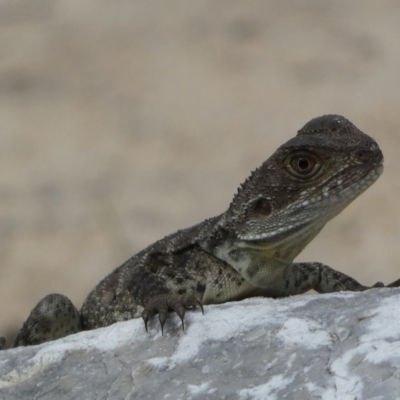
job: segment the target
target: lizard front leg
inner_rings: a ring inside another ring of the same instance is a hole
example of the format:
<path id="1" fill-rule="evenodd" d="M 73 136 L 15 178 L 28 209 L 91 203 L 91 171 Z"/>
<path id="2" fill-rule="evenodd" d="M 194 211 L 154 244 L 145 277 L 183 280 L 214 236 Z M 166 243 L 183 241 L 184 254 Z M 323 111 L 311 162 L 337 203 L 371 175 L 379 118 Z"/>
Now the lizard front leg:
<path id="1" fill-rule="evenodd" d="M 162 331 L 169 311 L 175 311 L 179 316 L 182 322 L 182 326 L 184 329 L 184 317 L 186 309 L 193 309 L 198 305 L 203 312 L 202 298 L 205 288 L 200 277 L 194 273 L 190 273 L 181 267 L 179 257 L 153 251 L 148 253 L 145 257 L 131 261 L 117 269 L 96 286 L 86 299 L 81 310 L 84 329 L 93 329 L 120 321 L 140 317 L 144 320 L 146 331 L 148 330 L 148 321 L 157 313 Z M 189 257 L 185 257 L 187 267 L 193 265 Z"/>
<path id="2" fill-rule="evenodd" d="M 305 262 L 303 263 L 293 263 L 285 271 L 282 277 L 282 283 L 284 287 L 282 289 L 282 295 L 285 296 L 289 295 L 300 294 L 312 289 L 320 293 L 328 293 L 342 291 L 363 291 L 371 288 L 361 284 L 349 276 L 341 272 L 335 270 L 321 263 L 315 262 Z M 378 282 L 371 287 L 384 287 L 383 283 Z"/>

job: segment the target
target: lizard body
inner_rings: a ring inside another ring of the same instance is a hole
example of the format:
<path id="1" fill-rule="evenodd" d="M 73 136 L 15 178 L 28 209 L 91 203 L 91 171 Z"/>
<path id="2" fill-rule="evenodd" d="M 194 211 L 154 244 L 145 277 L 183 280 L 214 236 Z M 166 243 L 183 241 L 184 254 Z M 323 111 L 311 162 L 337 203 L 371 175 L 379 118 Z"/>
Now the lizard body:
<path id="1" fill-rule="evenodd" d="M 176 311 L 184 324 L 185 309 L 219 303 L 255 296 L 280 297 L 303 293 L 311 289 L 324 293 L 343 290 L 361 291 L 368 289 L 352 278 L 321 263 L 294 263 L 294 259 L 319 232 L 327 222 L 339 213 L 374 182 L 383 171 L 383 155 L 376 142 L 343 117 L 334 114 L 312 119 L 290 140 L 281 146 L 242 184 L 226 212 L 190 228 L 178 231 L 156 242 L 132 257 L 102 280 L 90 293 L 79 312 L 65 296 L 54 294 L 46 296 L 32 311 L 17 337 L 13 346 L 37 344 L 83 330 L 94 329 L 132 318 L 143 317 L 146 329 L 149 319 L 158 313 L 162 330 L 169 311 Z M 391 285 L 398 286 L 400 279 Z M 384 286 L 379 282 L 374 286 Z"/>

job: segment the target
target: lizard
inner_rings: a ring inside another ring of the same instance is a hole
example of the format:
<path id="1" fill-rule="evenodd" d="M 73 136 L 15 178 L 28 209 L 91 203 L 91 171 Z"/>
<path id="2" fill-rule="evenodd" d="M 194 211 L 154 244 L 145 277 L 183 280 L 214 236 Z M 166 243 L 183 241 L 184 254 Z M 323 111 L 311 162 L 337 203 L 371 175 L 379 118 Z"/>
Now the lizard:
<path id="1" fill-rule="evenodd" d="M 51 294 L 42 299 L 32 311 L 16 338 L 13 347 L 39 344 L 81 331 L 94 329 L 141 316 L 147 332 L 149 320 L 157 313 L 162 333 L 169 312 L 174 311 L 180 316 L 183 330 L 185 311 L 199 306 L 204 314 L 203 305 L 216 304 L 257 296 L 276 298 L 300 294 L 312 289 L 321 293 L 341 291 L 362 291 L 370 289 L 347 275 L 319 262 L 293 262 L 295 258 L 326 224 L 376 181 L 383 171 L 383 155 L 376 141 L 361 131 L 347 119 L 338 115 L 325 115 L 313 119 L 304 125 L 295 136 L 281 146 L 241 184 L 227 210 L 223 213 L 186 229 L 180 230 L 161 239 L 133 256 L 103 279 L 90 293 L 79 312 L 68 298 L 60 294 Z M 387 286 L 400 286 L 400 279 Z M 380 281 L 371 287 L 384 287 Z M 5 346 L 3 337 L 0 346 Z"/>

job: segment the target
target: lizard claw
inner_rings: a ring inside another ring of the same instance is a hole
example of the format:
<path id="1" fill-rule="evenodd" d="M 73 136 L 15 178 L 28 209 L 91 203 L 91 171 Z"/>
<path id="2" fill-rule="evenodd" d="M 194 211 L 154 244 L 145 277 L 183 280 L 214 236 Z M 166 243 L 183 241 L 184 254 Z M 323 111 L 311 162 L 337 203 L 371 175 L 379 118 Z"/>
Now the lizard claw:
<path id="1" fill-rule="evenodd" d="M 177 303 L 172 306 L 173 310 L 177 313 L 180 318 L 182 326 L 182 330 L 184 331 L 184 324 L 185 308 L 181 303 Z"/>
<path id="2" fill-rule="evenodd" d="M 204 315 L 204 309 L 201 301 L 197 296 L 189 295 L 162 294 L 152 298 L 146 305 L 141 315 L 143 320 L 144 320 L 146 332 L 148 332 L 148 322 L 157 312 L 159 315 L 159 323 L 160 321 L 162 336 L 164 331 L 164 326 L 168 315 L 168 311 L 175 311 L 181 320 L 183 332 L 185 328 L 184 320 L 186 309 L 195 309 L 198 304 L 199 307 Z"/>
<path id="3" fill-rule="evenodd" d="M 200 299 L 196 298 L 195 301 L 196 299 L 197 306 L 198 304 L 201 310 L 203 315 L 204 315 L 204 308 L 202 302 L 201 303 Z"/>
<path id="4" fill-rule="evenodd" d="M 161 325 L 161 329 L 162 335 L 163 335 L 165 320 L 166 322 L 168 311 L 168 306 L 167 302 L 161 302 L 159 307 L 158 309 L 160 325 Z"/>
<path id="5" fill-rule="evenodd" d="M 143 320 L 144 320 L 145 327 L 147 334 L 148 332 L 148 322 L 151 317 L 155 315 L 156 311 L 152 309 L 146 309 L 148 308 L 144 309 L 141 315 Z"/>

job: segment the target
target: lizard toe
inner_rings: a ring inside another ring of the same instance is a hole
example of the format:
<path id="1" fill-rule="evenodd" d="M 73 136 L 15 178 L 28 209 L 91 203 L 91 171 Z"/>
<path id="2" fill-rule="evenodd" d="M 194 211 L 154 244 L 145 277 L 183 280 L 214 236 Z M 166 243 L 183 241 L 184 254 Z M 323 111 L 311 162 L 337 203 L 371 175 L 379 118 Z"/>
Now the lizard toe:
<path id="1" fill-rule="evenodd" d="M 161 331 L 163 336 L 164 329 L 164 326 L 167 318 L 168 312 L 168 306 L 167 302 L 160 302 L 159 309 L 158 307 L 159 320 L 161 327 Z"/>
<path id="2" fill-rule="evenodd" d="M 156 310 L 155 309 L 151 309 L 146 307 L 143 311 L 142 310 L 141 316 L 144 322 L 145 326 L 146 332 L 148 332 L 148 322 L 151 318 L 152 317 L 156 314 Z"/>
<path id="3" fill-rule="evenodd" d="M 185 310 L 186 312 L 185 306 L 179 301 L 173 300 L 171 301 L 170 302 L 170 307 L 177 313 L 180 318 L 182 326 L 183 331 L 184 329 L 184 322 Z"/>
<path id="4" fill-rule="evenodd" d="M 184 296 L 183 299 L 182 304 L 183 304 L 185 308 L 195 310 L 197 306 L 199 306 L 202 312 L 203 315 L 204 313 L 204 308 L 201 300 L 198 296 L 192 295 L 187 295 L 189 296 Z"/>
<path id="5" fill-rule="evenodd" d="M 169 307 L 168 308 L 167 295 L 160 295 L 155 297 L 154 297 L 148 302 L 144 308 L 141 315 L 143 320 L 144 320 L 146 332 L 148 332 L 148 322 L 155 314 L 159 313 L 159 320 L 161 327 L 162 335 L 164 329 L 164 325 L 166 321 Z"/>

